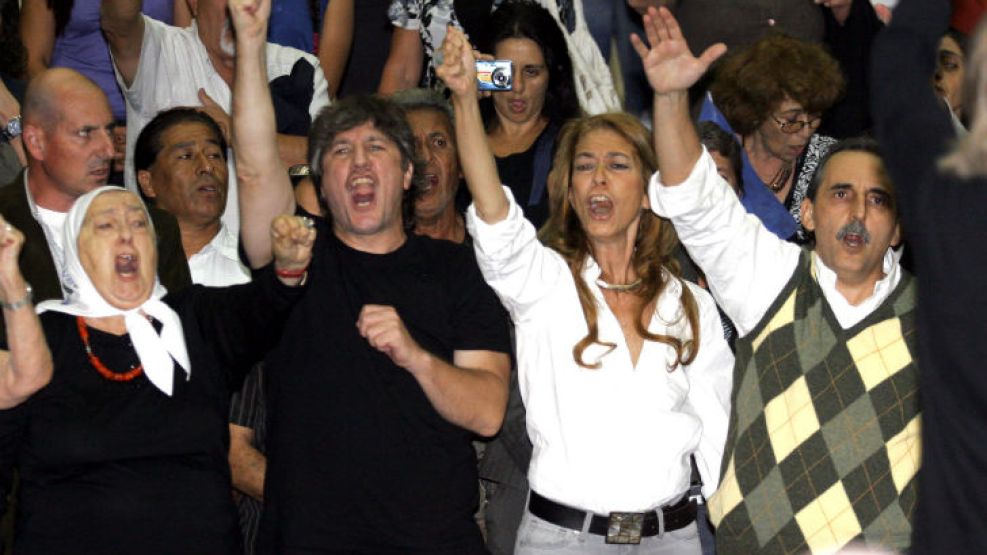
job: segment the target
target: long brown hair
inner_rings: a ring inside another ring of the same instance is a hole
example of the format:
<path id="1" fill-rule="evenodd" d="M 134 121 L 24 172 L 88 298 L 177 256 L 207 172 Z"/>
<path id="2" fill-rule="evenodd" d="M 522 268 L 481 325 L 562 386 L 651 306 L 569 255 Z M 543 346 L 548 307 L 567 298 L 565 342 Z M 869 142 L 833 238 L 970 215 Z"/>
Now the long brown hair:
<path id="1" fill-rule="evenodd" d="M 601 363 L 587 364 L 583 359 L 584 350 L 593 343 L 608 346 L 611 350 L 617 346 L 599 340 L 596 302 L 582 274 L 587 256 L 592 254 L 592 247 L 577 216 L 569 204 L 572 170 L 577 144 L 584 135 L 597 130 L 610 130 L 624 137 L 634 148 L 634 154 L 641 167 L 642 195 L 648 178 L 657 168 L 656 158 L 650 142 L 650 133 L 636 118 L 624 113 L 608 113 L 572 120 L 564 126 L 559 136 L 552 170 L 548 179 L 550 217 L 538 234 L 542 242 L 560 254 L 567 263 L 575 281 L 580 303 L 589 333 L 572 348 L 576 364 L 585 368 L 599 369 Z M 680 300 L 685 318 L 691 331 L 691 339 L 651 333 L 642 322 L 646 307 L 662 293 L 669 282 L 680 275 L 679 266 L 673 256 L 678 241 L 673 226 L 645 208 L 642 212 L 631 262 L 643 285 L 629 293 L 636 297 L 638 307 L 635 320 L 635 330 L 646 340 L 667 344 L 676 351 L 676 359 L 667 370 L 672 371 L 680 364 L 689 364 L 694 360 L 700 345 L 698 308 L 695 299 L 688 288 L 683 284 Z"/>

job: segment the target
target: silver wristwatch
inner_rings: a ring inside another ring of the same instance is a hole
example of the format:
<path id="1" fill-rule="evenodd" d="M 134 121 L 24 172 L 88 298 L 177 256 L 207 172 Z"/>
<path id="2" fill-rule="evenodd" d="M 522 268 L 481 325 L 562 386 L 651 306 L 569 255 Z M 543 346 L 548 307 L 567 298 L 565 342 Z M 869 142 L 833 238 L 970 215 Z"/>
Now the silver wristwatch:
<path id="1" fill-rule="evenodd" d="M 21 135 L 22 131 L 21 116 L 17 115 L 9 119 L 6 125 L 0 128 L 0 141 L 7 142 Z"/>

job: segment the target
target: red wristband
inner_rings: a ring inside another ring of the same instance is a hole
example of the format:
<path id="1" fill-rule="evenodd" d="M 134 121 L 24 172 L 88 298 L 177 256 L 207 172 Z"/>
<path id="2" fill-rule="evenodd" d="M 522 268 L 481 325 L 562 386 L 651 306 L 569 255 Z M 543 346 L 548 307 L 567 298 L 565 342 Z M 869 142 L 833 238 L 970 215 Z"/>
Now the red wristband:
<path id="1" fill-rule="evenodd" d="M 303 277 L 306 273 L 309 267 L 307 266 L 300 269 L 294 270 L 279 269 L 275 268 L 275 272 L 278 277 L 288 279 L 295 279 Z"/>

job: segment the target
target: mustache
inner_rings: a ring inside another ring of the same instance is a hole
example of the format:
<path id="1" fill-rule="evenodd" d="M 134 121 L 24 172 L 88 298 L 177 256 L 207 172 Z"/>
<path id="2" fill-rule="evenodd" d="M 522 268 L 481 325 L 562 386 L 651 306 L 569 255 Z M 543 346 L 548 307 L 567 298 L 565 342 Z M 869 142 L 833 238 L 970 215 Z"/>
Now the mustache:
<path id="1" fill-rule="evenodd" d="M 871 237 L 869 232 L 860 220 L 854 219 L 854 220 L 843 226 L 837 233 L 836 237 L 838 241 L 843 241 L 847 235 L 856 235 L 861 237 L 861 239 L 865 245 L 870 243 Z"/>

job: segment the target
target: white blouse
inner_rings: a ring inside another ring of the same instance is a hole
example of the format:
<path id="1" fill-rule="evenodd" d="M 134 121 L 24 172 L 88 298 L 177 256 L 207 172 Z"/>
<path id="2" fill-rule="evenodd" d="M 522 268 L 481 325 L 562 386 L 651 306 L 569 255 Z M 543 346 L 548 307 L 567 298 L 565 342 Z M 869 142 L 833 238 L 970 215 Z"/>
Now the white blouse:
<path id="1" fill-rule="evenodd" d="M 589 258 L 583 276 L 597 301 L 599 340 L 617 345 L 615 349 L 593 344 L 583 352 L 586 363 L 601 362 L 601 369 L 586 369 L 576 364 L 572 349 L 588 332 L 573 278 L 562 256 L 538 242 L 534 228 L 523 216 L 507 187 L 511 205 L 507 218 L 491 226 L 481 220 L 471 205 L 466 217 L 482 273 L 508 310 L 516 327 L 520 387 L 527 411 L 527 427 L 534 449 L 528 477 L 533 490 L 555 501 L 601 514 L 617 511 L 644 511 L 678 500 L 689 488 L 691 472 L 688 455 L 695 453 L 707 497 L 716 489 L 727 430 L 734 358 L 723 337 L 719 315 L 711 297 L 698 286 L 673 279 L 660 295 L 648 329 L 654 333 L 690 337 L 679 299 L 685 285 L 697 300 L 700 320 L 700 349 L 692 364 L 669 371 L 669 364 L 676 359 L 672 347 L 646 340 L 635 368 L 619 323 L 595 283 L 601 269 Z"/>

